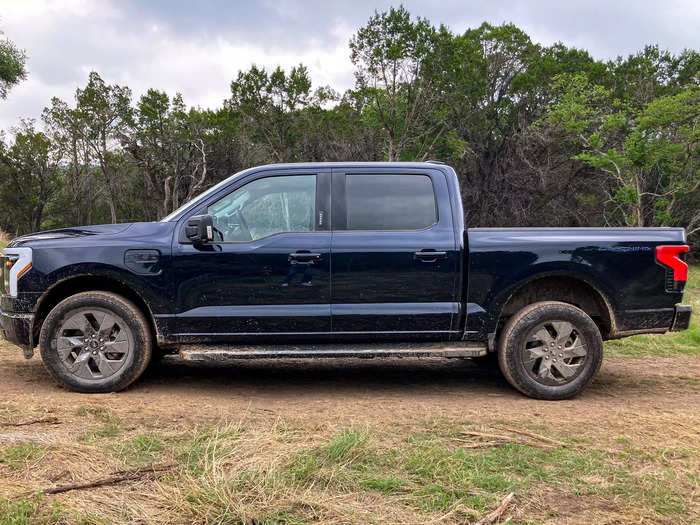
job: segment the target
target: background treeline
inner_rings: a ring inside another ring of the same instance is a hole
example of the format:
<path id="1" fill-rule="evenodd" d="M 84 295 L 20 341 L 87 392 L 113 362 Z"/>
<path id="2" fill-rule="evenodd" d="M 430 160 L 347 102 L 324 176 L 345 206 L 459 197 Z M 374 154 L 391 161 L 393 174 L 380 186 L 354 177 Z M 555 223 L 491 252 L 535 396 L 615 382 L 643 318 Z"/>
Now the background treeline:
<path id="1" fill-rule="evenodd" d="M 459 176 L 469 226 L 648 226 L 677 225 L 686 227 L 695 246 L 700 244 L 700 53 L 689 49 L 677 56 L 651 45 L 628 57 L 606 62 L 595 60 L 586 51 L 559 44 L 543 46 L 533 42 L 526 33 L 511 24 L 479 26 L 460 35 L 399 8 L 377 13 L 352 38 L 349 47 L 356 78 L 355 88 L 339 94 L 331 87 L 314 87 L 303 64 L 288 71 L 255 67 L 239 72 L 231 84 L 231 95 L 218 109 L 189 108 L 180 96 L 152 89 L 135 99 L 127 86 L 109 85 L 94 71 L 72 101 L 50 100 L 40 123 L 24 120 L 0 146 L 0 228 L 13 234 L 69 225 L 158 219 L 213 184 L 243 168 L 273 162 L 365 160 L 442 160 L 454 166 Z"/>

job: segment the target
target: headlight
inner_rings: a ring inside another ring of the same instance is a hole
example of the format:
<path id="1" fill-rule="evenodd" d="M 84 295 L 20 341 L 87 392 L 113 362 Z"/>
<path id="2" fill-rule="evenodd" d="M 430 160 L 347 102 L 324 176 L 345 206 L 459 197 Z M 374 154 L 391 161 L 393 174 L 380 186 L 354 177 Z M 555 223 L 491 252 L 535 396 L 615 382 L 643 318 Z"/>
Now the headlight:
<path id="1" fill-rule="evenodd" d="M 17 248 L 5 248 L 2 253 L 3 292 L 13 297 L 17 297 L 17 286 L 18 280 L 28 272 L 32 266 L 32 252 L 31 248 L 25 247 Z"/>

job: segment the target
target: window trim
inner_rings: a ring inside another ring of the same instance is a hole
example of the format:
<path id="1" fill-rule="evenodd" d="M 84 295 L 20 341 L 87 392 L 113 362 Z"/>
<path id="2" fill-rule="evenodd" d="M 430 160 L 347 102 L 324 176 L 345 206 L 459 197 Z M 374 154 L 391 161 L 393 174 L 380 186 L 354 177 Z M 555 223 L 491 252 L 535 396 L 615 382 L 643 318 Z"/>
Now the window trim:
<path id="1" fill-rule="evenodd" d="M 329 185 L 330 170 L 288 170 L 280 170 L 278 171 L 260 171 L 248 177 L 240 179 L 241 184 L 232 184 L 233 188 L 228 187 L 224 188 L 206 200 L 189 210 L 178 219 L 178 226 L 177 241 L 179 245 L 194 245 L 184 235 L 184 226 L 191 217 L 205 213 L 209 207 L 249 184 L 262 179 L 276 177 L 303 176 L 313 176 L 316 180 L 314 210 L 314 230 L 301 232 L 293 231 L 276 232 L 254 240 L 240 241 L 212 241 L 206 245 L 242 245 L 256 243 L 275 236 L 291 234 L 297 235 L 326 233 L 330 233 L 329 221 L 326 221 L 326 228 L 318 229 L 318 212 L 322 209 L 328 213 L 330 189 Z M 324 190 L 328 195 L 323 195 Z"/>
<path id="2" fill-rule="evenodd" d="M 342 201 L 342 211 L 345 215 L 342 219 L 343 228 L 336 228 L 336 222 L 334 219 L 332 231 L 340 233 L 344 232 L 361 233 L 370 233 L 421 232 L 429 231 L 439 225 L 440 221 L 440 214 L 437 191 L 433 177 L 430 173 L 418 172 L 420 173 L 393 172 L 389 173 L 385 172 L 372 172 L 368 171 L 356 172 L 338 172 L 339 178 L 342 178 L 342 197 L 338 196 Z M 435 221 L 426 227 L 410 229 L 405 228 L 399 229 L 352 229 L 348 227 L 348 212 L 347 177 L 356 175 L 361 176 L 422 176 L 429 179 L 431 186 L 433 195 L 435 215 Z M 335 205 L 335 194 L 332 198 Z"/>

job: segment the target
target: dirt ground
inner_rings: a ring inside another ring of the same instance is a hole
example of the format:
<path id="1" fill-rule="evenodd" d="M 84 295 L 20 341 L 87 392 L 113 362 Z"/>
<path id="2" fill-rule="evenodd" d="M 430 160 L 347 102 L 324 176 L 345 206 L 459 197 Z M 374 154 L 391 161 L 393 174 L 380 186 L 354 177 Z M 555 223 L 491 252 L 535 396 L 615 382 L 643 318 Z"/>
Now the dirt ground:
<path id="1" fill-rule="evenodd" d="M 9 404 L 28 411 L 58 411 L 96 405 L 107 407 L 124 417 L 155 417 L 160 420 L 183 421 L 203 424 L 248 417 L 262 411 L 270 417 L 295 415 L 332 420 L 335 425 L 345 426 L 360 423 L 400 424 L 438 416 L 461 419 L 478 416 L 531 419 L 544 416 L 548 425 L 559 422 L 563 425 L 574 422 L 623 430 L 633 421 L 640 419 L 651 422 L 671 421 L 700 429 L 700 359 L 693 356 L 631 358 L 607 357 L 595 381 L 576 399 L 557 402 L 544 402 L 526 398 L 509 387 L 496 368 L 475 365 L 471 360 L 427 359 L 391 359 L 241 360 L 225 366 L 186 364 L 167 358 L 127 391 L 117 394 L 79 394 L 68 391 L 57 385 L 45 370 L 38 355 L 27 361 L 16 348 L 7 347 L 0 354 L 0 404 Z"/>
<path id="2" fill-rule="evenodd" d="M 271 428 L 284 424 L 307 429 L 310 435 L 331 435 L 347 428 L 366 428 L 404 435 L 442 425 L 469 425 L 476 429 L 504 423 L 519 428 L 542 429 L 559 439 L 583 440 L 603 450 L 620 447 L 621 436 L 641 447 L 690 450 L 693 459 L 683 462 L 681 468 L 696 468 L 700 436 L 700 360 L 695 356 L 629 358 L 607 357 L 597 378 L 579 397 L 569 401 L 547 402 L 528 399 L 510 388 L 496 369 L 464 360 L 410 359 L 243 361 L 223 366 L 183 364 L 167 357 L 130 389 L 119 394 L 87 395 L 72 393 L 54 384 L 37 355 L 27 362 L 16 348 L 4 344 L 0 346 L 0 448 L 29 440 L 59 451 L 63 445 L 79 446 L 78 437 L 95 425 L 79 415 L 81 409 L 105 408 L 117 416 L 123 436 L 139 432 L 173 432 L 229 424 L 244 428 Z M 669 517 L 636 507 L 628 501 L 603 498 L 595 504 L 585 498 L 553 505 L 557 508 L 553 518 L 542 499 L 518 493 L 509 512 L 520 522 L 588 523 L 593 520 L 610 523 L 631 522 L 698 523 L 697 475 L 695 471 L 696 486 L 688 489 L 683 512 Z M 0 491 L 7 498 L 59 482 L 49 479 L 62 472 L 61 454 L 57 452 L 36 463 L 11 469 L 0 466 Z M 58 497 L 63 505 L 87 505 L 107 489 L 94 489 L 89 497 L 76 492 Z M 8 424 L 46 415 L 56 418 L 59 423 L 13 427 Z M 315 521 L 362 522 L 362 518 L 344 520 L 340 512 Z M 447 513 L 443 523 L 462 522 Z M 539 487 L 540 495 L 557 487 Z M 80 469 L 69 477 L 74 480 L 80 477 Z"/>

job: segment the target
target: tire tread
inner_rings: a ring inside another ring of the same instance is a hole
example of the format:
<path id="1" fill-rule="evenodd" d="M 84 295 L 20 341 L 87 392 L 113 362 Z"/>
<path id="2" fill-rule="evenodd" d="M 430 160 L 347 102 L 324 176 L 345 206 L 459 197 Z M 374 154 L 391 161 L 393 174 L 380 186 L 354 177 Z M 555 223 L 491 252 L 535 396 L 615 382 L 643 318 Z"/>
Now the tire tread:
<path id="1" fill-rule="evenodd" d="M 568 303 L 556 301 L 543 301 L 531 304 L 523 308 L 511 317 L 502 330 L 498 342 L 497 348 L 499 368 L 510 385 L 523 394 L 531 398 L 553 400 L 566 399 L 577 395 L 597 373 L 602 363 L 602 339 L 599 329 L 592 319 L 582 310 Z M 512 350 L 513 346 L 518 344 L 516 332 L 522 332 L 536 322 L 540 322 L 544 312 L 551 312 L 556 315 L 557 311 L 566 315 L 578 316 L 585 328 L 591 331 L 588 343 L 593 356 L 592 367 L 584 371 L 585 379 L 578 381 L 577 387 L 572 387 L 573 382 L 560 387 L 532 384 L 519 376 L 517 358 Z"/>
<path id="2" fill-rule="evenodd" d="M 112 292 L 102 291 L 88 291 L 75 294 L 61 301 L 49 312 L 41 328 L 39 340 L 41 356 L 45 366 L 54 378 L 60 383 L 77 392 L 90 393 L 116 392 L 125 389 L 140 377 L 148 366 L 152 353 L 152 337 L 150 327 L 142 311 L 132 302 L 122 296 Z M 121 370 L 101 383 L 89 383 L 85 381 L 81 381 L 68 373 L 50 344 L 52 334 L 50 332 L 59 318 L 66 312 L 81 306 L 86 306 L 90 303 L 99 303 L 100 307 L 115 310 L 121 315 L 126 314 L 125 321 L 137 328 L 134 334 L 135 341 L 134 358 L 127 370 Z"/>

